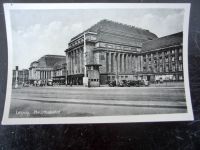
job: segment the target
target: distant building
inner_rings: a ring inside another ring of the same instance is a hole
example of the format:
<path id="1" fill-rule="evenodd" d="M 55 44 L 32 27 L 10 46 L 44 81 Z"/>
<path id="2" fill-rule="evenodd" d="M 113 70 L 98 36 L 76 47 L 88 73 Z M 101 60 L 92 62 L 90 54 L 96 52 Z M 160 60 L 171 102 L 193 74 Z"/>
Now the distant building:
<path id="1" fill-rule="evenodd" d="M 65 84 L 66 70 L 66 59 L 61 59 L 61 60 L 54 64 L 53 69 L 53 80 L 54 84 L 58 84 L 61 85 Z"/>
<path id="2" fill-rule="evenodd" d="M 40 80 L 45 82 L 46 83 L 49 79 L 53 80 L 54 74 L 54 68 L 56 64 L 57 63 L 62 61 L 65 62 L 65 56 L 57 55 L 46 55 L 42 57 L 38 60 L 31 63 L 29 70 L 29 79 L 30 83 L 34 83 L 34 81 L 38 81 Z"/>
<path id="3" fill-rule="evenodd" d="M 15 85 L 17 83 L 19 85 L 25 83 L 29 82 L 28 81 L 29 72 L 28 69 L 24 69 L 20 70 L 19 69 L 17 65 L 16 67 L 13 71 L 12 80 L 12 85 Z"/>

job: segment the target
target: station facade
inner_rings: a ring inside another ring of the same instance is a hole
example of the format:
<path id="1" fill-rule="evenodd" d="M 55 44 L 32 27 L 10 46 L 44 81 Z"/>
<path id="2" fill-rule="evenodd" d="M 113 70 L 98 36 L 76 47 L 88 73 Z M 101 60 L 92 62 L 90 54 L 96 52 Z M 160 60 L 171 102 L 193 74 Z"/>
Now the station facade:
<path id="1" fill-rule="evenodd" d="M 64 71 L 66 62 L 65 64 L 66 57 L 61 55 L 46 55 L 35 61 L 30 64 L 29 73 L 29 80 L 32 85 L 34 82 L 35 81 L 41 81 L 45 83 L 46 84 L 48 80 L 53 80 L 54 78 L 58 80 L 62 80 L 63 76 L 65 81 L 65 73 Z"/>
<path id="2" fill-rule="evenodd" d="M 88 75 L 87 70 L 91 70 L 85 66 L 95 66 L 99 65 L 100 79 L 100 84 L 105 84 L 109 81 L 116 80 L 116 81 L 125 80 L 139 80 L 144 79 L 154 81 L 161 78 L 165 80 L 183 80 L 182 48 L 182 32 L 167 36 L 159 38 L 153 33 L 147 30 L 124 24 L 115 22 L 108 20 L 102 20 L 85 31 L 74 37 L 70 41 L 66 50 L 66 64 L 67 68 L 66 73 L 66 82 L 74 84 L 83 84 L 85 76 L 87 79 Z"/>

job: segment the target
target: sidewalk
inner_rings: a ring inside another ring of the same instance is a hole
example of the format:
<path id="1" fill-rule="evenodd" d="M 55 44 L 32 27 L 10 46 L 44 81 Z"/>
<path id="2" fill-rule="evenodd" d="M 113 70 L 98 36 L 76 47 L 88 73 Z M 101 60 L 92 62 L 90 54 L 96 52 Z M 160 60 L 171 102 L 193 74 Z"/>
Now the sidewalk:
<path id="1" fill-rule="evenodd" d="M 150 84 L 149 87 L 184 87 L 184 82 L 165 82 L 161 83 L 155 84 Z"/>

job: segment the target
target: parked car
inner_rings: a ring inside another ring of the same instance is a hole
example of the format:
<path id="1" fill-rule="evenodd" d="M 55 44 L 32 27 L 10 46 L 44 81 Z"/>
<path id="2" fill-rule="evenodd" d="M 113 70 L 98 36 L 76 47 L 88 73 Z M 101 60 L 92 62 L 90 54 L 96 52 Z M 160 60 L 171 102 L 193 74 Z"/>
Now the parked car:
<path id="1" fill-rule="evenodd" d="M 115 81 L 111 81 L 108 83 L 109 87 L 113 87 L 116 86 L 116 81 L 114 80 Z"/>
<path id="2" fill-rule="evenodd" d="M 48 87 L 49 86 L 53 86 L 53 80 L 51 79 L 50 78 L 47 82 Z"/>
<path id="3" fill-rule="evenodd" d="M 24 82 L 26 83 L 23 83 L 23 87 L 29 87 L 29 83 L 28 82 Z"/>
<path id="4" fill-rule="evenodd" d="M 130 87 L 130 81 L 125 80 L 121 80 L 119 83 L 119 86 L 122 87 Z"/>
<path id="5" fill-rule="evenodd" d="M 149 81 L 144 79 L 142 81 L 144 86 L 149 86 Z"/>

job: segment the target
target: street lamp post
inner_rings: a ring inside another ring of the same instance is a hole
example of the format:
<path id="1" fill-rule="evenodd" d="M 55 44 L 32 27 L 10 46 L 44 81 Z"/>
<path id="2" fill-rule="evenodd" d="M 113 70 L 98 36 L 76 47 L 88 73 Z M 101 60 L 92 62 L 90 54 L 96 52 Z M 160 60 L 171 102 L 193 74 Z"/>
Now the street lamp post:
<path id="1" fill-rule="evenodd" d="M 18 88 L 18 66 L 16 66 L 15 77 L 16 77 L 15 80 L 15 88 Z"/>

